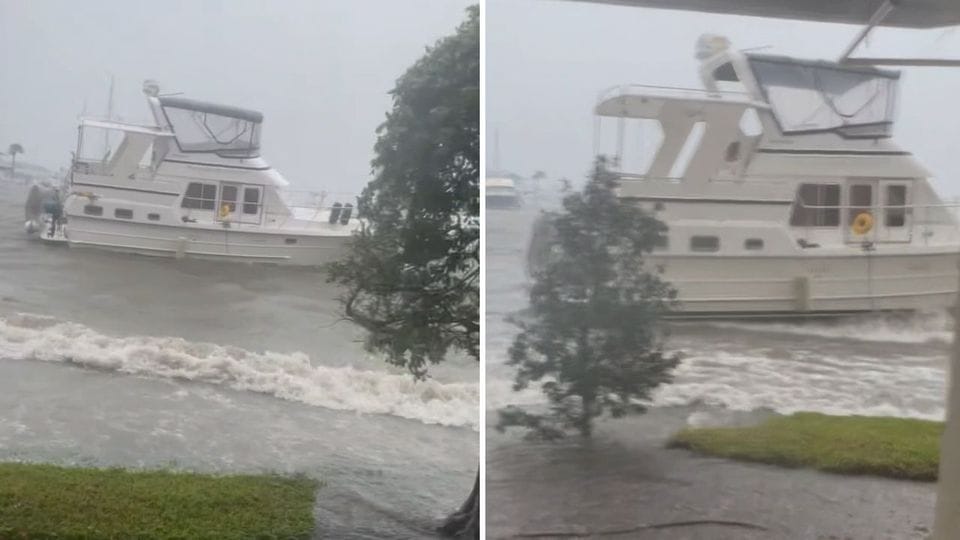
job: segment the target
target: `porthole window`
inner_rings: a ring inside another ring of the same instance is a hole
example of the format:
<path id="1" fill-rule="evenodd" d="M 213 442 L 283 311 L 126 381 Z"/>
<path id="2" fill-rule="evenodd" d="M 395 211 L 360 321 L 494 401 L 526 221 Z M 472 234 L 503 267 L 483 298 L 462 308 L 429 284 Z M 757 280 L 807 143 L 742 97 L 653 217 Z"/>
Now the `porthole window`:
<path id="1" fill-rule="evenodd" d="M 115 217 L 121 219 L 133 219 L 133 212 L 131 209 L 117 208 L 114 213 Z"/>
<path id="2" fill-rule="evenodd" d="M 103 209 L 100 205 L 95 205 L 89 204 L 91 205 L 85 205 L 83 210 L 85 215 L 96 216 L 103 216 Z"/>
<path id="3" fill-rule="evenodd" d="M 764 240 L 757 238 L 749 238 L 745 240 L 744 245 L 745 249 L 750 250 L 762 250 L 764 247 Z"/>
<path id="4" fill-rule="evenodd" d="M 693 236 L 690 240 L 690 250 L 696 252 L 715 252 L 719 250 L 720 243 L 718 236 Z"/>
<path id="5" fill-rule="evenodd" d="M 148 213 L 147 218 L 148 216 L 148 220 L 155 221 L 159 221 L 160 219 L 160 214 L 156 213 Z"/>

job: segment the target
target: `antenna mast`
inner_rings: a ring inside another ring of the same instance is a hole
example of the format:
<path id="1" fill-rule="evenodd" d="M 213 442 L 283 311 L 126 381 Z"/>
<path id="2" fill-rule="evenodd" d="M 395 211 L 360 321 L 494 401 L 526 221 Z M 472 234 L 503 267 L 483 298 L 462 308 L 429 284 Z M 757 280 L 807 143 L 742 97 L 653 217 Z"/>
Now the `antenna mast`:
<path id="1" fill-rule="evenodd" d="M 106 120 L 111 121 L 113 117 L 114 97 L 114 77 L 111 73 L 110 78 L 110 82 L 107 106 Z M 107 155 L 110 150 L 110 137 L 109 139 L 110 131 L 105 129 L 104 136 L 104 155 Z"/>

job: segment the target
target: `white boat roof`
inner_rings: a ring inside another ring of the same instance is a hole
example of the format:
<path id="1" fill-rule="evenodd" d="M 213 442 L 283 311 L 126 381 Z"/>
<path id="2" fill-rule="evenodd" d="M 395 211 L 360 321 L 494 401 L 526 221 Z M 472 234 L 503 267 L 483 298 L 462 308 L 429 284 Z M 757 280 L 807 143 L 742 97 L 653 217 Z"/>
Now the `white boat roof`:
<path id="1" fill-rule="evenodd" d="M 704 104 L 711 104 L 741 108 L 770 109 L 768 104 L 754 100 L 747 94 L 740 92 L 714 92 L 702 90 L 636 85 L 614 87 L 602 92 L 595 108 L 595 114 L 602 116 L 636 118 L 656 118 L 662 114 L 665 108 L 674 106 L 685 108 L 694 107 Z"/>
<path id="2" fill-rule="evenodd" d="M 515 183 L 513 179 L 507 178 L 487 178 L 485 181 L 485 187 L 492 188 L 515 188 Z"/>
<path id="3" fill-rule="evenodd" d="M 838 23 L 866 25 L 886 0 L 574 0 L 576 1 L 713 13 Z M 911 28 L 936 28 L 960 25 L 960 3 L 955 0 L 900 0 L 895 3 L 896 8 L 883 19 L 880 26 Z"/>
<path id="4" fill-rule="evenodd" d="M 87 127 L 120 130 L 127 132 L 145 134 L 157 137 L 174 137 L 173 133 L 156 126 L 143 125 L 91 118 L 81 118 L 80 123 L 81 127 Z"/>

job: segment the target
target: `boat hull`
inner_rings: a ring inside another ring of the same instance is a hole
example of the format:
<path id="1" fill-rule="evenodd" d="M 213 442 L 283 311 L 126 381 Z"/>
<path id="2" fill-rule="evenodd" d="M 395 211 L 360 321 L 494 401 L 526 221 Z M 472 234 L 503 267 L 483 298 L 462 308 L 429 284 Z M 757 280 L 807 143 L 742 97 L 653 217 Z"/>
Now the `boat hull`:
<path id="1" fill-rule="evenodd" d="M 113 220 L 85 218 L 81 216 L 71 216 L 65 228 L 65 236 L 70 247 L 103 249 L 110 251 L 162 257 L 277 264 L 301 266 L 321 266 L 340 259 L 345 253 L 350 239 L 348 235 L 334 236 L 320 235 L 290 231 L 245 230 L 239 227 L 205 228 L 192 228 L 133 222 L 123 223 Z"/>
<path id="2" fill-rule="evenodd" d="M 664 267 L 663 278 L 677 290 L 676 314 L 680 316 L 701 317 L 758 316 L 822 316 L 877 311 L 932 311 L 945 309 L 955 304 L 960 286 L 959 255 L 955 252 L 933 253 L 867 254 L 852 255 L 739 257 L 651 256 L 650 264 Z"/>

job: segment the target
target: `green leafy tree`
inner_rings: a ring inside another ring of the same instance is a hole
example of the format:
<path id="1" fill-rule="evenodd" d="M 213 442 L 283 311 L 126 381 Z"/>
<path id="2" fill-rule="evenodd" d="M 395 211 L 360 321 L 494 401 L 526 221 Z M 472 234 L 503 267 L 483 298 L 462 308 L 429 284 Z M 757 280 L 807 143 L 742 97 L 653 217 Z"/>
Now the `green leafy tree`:
<path id="1" fill-rule="evenodd" d="M 22 145 L 18 143 L 14 143 L 8 146 L 8 153 L 11 157 L 11 179 L 15 179 L 16 165 L 16 158 L 18 154 L 24 153 L 24 149 Z"/>
<path id="2" fill-rule="evenodd" d="M 399 78 L 392 92 L 393 107 L 378 130 L 372 179 L 359 198 L 358 209 L 365 226 L 354 238 L 349 255 L 331 266 L 329 278 L 345 289 L 342 301 L 346 317 L 367 330 L 366 348 L 385 355 L 387 362 L 407 369 L 418 379 L 426 377 L 429 366 L 443 361 L 451 351 L 461 351 L 479 360 L 479 274 L 480 270 L 479 229 L 480 98 L 479 63 L 479 7 L 473 6 L 455 34 L 441 40 Z M 479 473 L 472 492 L 464 504 L 440 527 L 443 534 L 460 537 L 479 537 Z"/>
<path id="3" fill-rule="evenodd" d="M 573 429 L 585 437 L 591 436 L 594 419 L 608 412 L 613 417 L 642 412 L 653 388 L 670 381 L 679 357 L 664 352 L 661 315 L 669 309 L 676 292 L 660 277 L 660 270 L 647 264 L 646 257 L 663 236 L 667 227 L 651 214 L 634 205 L 620 203 L 615 194 L 616 180 L 605 168 L 603 160 L 598 160 L 593 175 L 583 190 L 565 197 L 561 212 L 543 216 L 552 232 L 548 249 L 540 249 L 542 261 L 532 271 L 534 282 L 531 290 L 529 315 L 512 321 L 521 328 L 511 348 L 508 363 L 518 369 L 514 386 L 517 391 L 539 381 L 551 407 L 542 413 L 511 407 L 500 411 L 499 430 L 518 425 L 529 429 L 528 434 L 548 439 L 560 438 Z"/>

